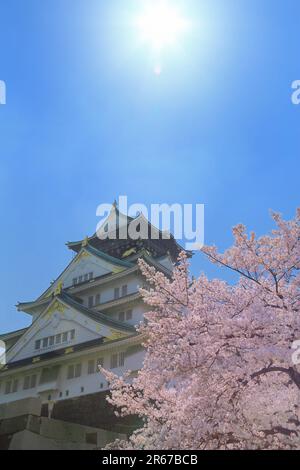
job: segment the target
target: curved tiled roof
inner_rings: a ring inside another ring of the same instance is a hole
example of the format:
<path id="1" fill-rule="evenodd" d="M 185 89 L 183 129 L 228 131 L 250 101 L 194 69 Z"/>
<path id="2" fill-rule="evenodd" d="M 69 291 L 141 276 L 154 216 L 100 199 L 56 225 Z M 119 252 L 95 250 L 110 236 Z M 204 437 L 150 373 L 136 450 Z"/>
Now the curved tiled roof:
<path id="1" fill-rule="evenodd" d="M 116 264 L 125 267 L 132 267 L 135 265 L 134 264 L 128 261 L 119 259 L 112 256 L 90 245 L 88 245 L 84 247 L 85 250 L 98 257 L 113 264 Z"/>
<path id="2" fill-rule="evenodd" d="M 17 337 L 22 335 L 27 331 L 29 327 L 27 327 L 13 331 L 5 333 L 0 335 L 0 339 L 3 340 L 12 338 Z"/>
<path id="3" fill-rule="evenodd" d="M 134 326 L 110 318 L 106 315 L 100 312 L 95 312 L 97 311 L 92 310 L 78 302 L 72 297 L 65 292 L 63 292 L 57 296 L 56 299 L 59 299 L 66 304 L 71 307 L 79 311 L 96 322 L 103 323 L 110 327 L 123 331 L 134 333 L 137 331 Z"/>

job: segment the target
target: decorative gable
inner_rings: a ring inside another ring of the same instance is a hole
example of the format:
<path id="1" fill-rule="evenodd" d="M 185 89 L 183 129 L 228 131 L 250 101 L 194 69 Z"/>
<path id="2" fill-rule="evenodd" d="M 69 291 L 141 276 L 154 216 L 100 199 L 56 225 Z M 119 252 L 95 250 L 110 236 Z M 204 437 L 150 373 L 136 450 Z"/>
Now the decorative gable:
<path id="1" fill-rule="evenodd" d="M 121 272 L 131 266 L 130 263 L 116 259 L 110 256 L 100 252 L 100 251 L 88 246 L 84 246 L 67 267 L 51 286 L 46 291 L 40 298 L 47 297 L 54 293 L 60 285 L 66 288 L 89 281 L 95 278 L 103 276 L 108 274 Z"/>
<path id="2" fill-rule="evenodd" d="M 119 330 L 97 319 L 97 314 L 91 313 L 90 317 L 71 305 L 69 305 L 58 297 L 56 297 L 40 316 L 31 326 L 10 350 L 7 355 L 7 362 L 18 361 L 27 358 L 36 356 L 63 348 L 71 348 L 75 345 L 102 338 L 107 341 L 128 336 L 128 332 Z"/>

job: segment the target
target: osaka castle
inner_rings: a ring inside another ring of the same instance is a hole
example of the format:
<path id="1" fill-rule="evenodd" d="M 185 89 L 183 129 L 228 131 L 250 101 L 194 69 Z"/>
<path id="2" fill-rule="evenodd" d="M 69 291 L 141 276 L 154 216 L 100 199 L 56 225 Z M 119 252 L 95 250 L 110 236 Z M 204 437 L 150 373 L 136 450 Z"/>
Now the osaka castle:
<path id="1" fill-rule="evenodd" d="M 67 246 L 73 254 L 71 261 L 52 283 L 38 298 L 17 304 L 17 310 L 31 316 L 30 327 L 0 335 L 0 339 L 6 344 L 6 361 L 0 372 L 0 406 L 33 397 L 41 399 L 43 416 L 48 416 L 51 404 L 51 418 L 89 426 L 112 429 L 120 424 L 105 398 L 108 392 L 108 383 L 98 369 L 99 365 L 120 375 L 130 370 L 133 377 L 142 365 L 144 354 L 141 335 L 135 329 L 142 320 L 147 307 L 143 302 L 138 288 L 146 285 L 137 262 L 141 258 L 167 276 L 171 276 L 173 267 L 181 248 L 172 235 L 167 238 L 147 221 L 142 214 L 134 218 L 125 217 L 114 204 L 110 213 L 104 222 L 103 229 L 107 236 L 99 238 L 98 233 L 79 241 L 68 242 Z M 150 237 L 119 237 L 133 221 L 138 232 L 143 225 Z M 108 228 L 112 220 L 116 221 L 115 237 L 111 237 Z"/>

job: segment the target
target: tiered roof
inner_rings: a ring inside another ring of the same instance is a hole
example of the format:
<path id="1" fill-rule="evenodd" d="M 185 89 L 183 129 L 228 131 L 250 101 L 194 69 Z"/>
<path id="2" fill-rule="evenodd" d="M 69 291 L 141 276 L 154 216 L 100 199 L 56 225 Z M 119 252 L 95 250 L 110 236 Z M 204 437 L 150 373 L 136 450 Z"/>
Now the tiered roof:
<path id="1" fill-rule="evenodd" d="M 18 303 L 17 309 L 31 314 L 38 313 L 37 317 L 30 327 L 1 335 L 0 339 L 9 343 L 13 347 L 51 307 L 57 302 L 74 309 L 95 322 L 104 325 L 113 331 L 120 332 L 121 341 L 137 336 L 134 326 L 111 318 L 104 312 L 121 304 L 138 301 L 142 297 L 138 292 L 103 303 L 93 308 L 89 308 L 83 305 L 80 295 L 89 289 L 100 286 L 139 271 L 138 259 L 142 259 L 169 277 L 172 275 L 171 271 L 160 263 L 160 259 L 168 255 L 172 261 L 176 262 L 178 255 L 183 249 L 175 240 L 171 234 L 167 239 L 166 234 L 153 227 L 142 214 L 133 219 L 125 216 L 119 212 L 118 208 L 114 205 L 110 215 L 117 219 L 117 230 L 115 239 L 108 238 L 101 239 L 95 234 L 82 240 L 68 243 L 69 248 L 77 254 L 64 270 L 45 292 L 34 301 Z M 72 286 L 63 287 L 61 280 L 72 263 L 76 262 L 81 256 L 88 254 L 103 260 L 111 265 L 112 271 Z M 143 224 L 143 234 L 147 228 L 148 239 L 123 239 L 119 237 L 121 226 L 124 230 L 124 223 L 128 230 L 129 223 L 134 220 L 138 229 L 139 224 Z M 72 346 L 72 353 L 98 346 L 104 343 L 116 341 L 114 337 L 101 338 Z M 38 360 L 47 360 L 66 353 L 65 347 L 56 350 L 39 354 Z M 6 368 L 18 367 L 26 364 L 35 359 L 34 355 L 33 357 L 9 363 Z M 155 232 L 155 239 L 150 237 Z M 104 233 L 106 221 L 104 225 Z"/>
<path id="2" fill-rule="evenodd" d="M 92 247 L 93 247 L 116 258 L 122 259 L 133 249 L 140 251 L 144 249 L 148 250 L 151 255 L 155 258 L 161 257 L 169 253 L 174 263 L 177 260 L 179 253 L 184 250 L 176 241 L 173 235 L 160 230 L 155 227 L 141 214 L 134 219 L 121 213 L 116 206 L 114 206 L 109 217 L 114 217 L 116 224 L 115 239 L 109 237 L 109 231 L 104 229 L 109 227 L 108 220 L 102 225 L 103 232 L 107 234 L 107 238 L 103 239 L 99 239 L 97 232 L 90 237 L 77 241 L 67 242 L 68 248 L 78 253 L 84 243 L 88 243 Z M 133 220 L 138 227 L 139 224 L 143 225 L 144 230 L 147 234 L 147 239 L 140 238 L 135 240 L 128 237 L 125 239 L 120 238 L 120 232 L 124 229 L 124 225 L 128 227 Z M 155 238 L 151 236 L 153 233 L 157 234 Z M 187 255 L 191 255 L 190 251 Z"/>

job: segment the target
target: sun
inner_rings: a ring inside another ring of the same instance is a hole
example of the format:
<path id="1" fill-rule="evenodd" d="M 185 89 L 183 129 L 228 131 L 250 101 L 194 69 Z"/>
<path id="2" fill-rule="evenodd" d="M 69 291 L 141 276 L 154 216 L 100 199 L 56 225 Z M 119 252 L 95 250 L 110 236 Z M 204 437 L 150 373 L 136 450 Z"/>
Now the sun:
<path id="1" fill-rule="evenodd" d="M 151 4 L 145 7 L 145 11 L 138 17 L 137 23 L 141 34 L 142 40 L 150 44 L 155 49 L 161 50 L 160 49 L 175 42 L 179 34 L 185 30 L 187 25 L 186 20 L 181 16 L 179 11 L 174 7 L 169 5 L 165 2 L 156 2 L 152 0 Z"/>

